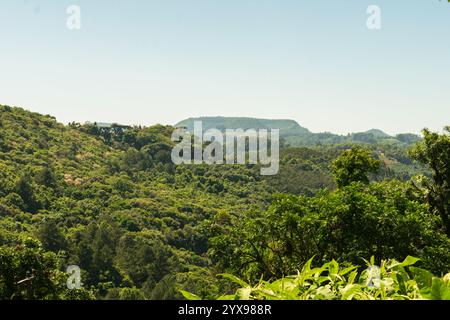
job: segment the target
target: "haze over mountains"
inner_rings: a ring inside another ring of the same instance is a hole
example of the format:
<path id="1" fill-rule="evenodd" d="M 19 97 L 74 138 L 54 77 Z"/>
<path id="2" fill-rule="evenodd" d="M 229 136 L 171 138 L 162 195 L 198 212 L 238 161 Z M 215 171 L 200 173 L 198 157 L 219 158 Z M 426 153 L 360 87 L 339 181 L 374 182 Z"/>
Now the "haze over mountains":
<path id="1" fill-rule="evenodd" d="M 321 133 L 314 133 L 298 124 L 296 121 L 287 119 L 263 119 L 243 117 L 208 117 L 188 118 L 176 124 L 175 127 L 185 127 L 192 133 L 195 121 L 201 121 L 203 126 L 204 131 L 214 128 L 223 131 L 227 129 L 280 129 L 280 135 L 288 144 L 295 145 L 332 144 L 344 143 L 349 142 L 370 143 L 383 142 L 393 144 L 397 143 L 404 144 L 410 144 L 420 140 L 420 136 L 413 134 L 398 134 L 395 136 L 391 136 L 384 132 L 378 129 L 371 129 L 367 131 L 345 135 L 339 135 L 327 132 Z"/>

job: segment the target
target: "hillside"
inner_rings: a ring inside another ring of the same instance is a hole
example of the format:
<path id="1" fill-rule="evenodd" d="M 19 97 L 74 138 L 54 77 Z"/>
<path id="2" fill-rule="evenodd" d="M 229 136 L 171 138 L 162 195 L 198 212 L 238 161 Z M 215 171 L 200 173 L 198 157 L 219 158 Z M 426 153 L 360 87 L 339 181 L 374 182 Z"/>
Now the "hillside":
<path id="1" fill-rule="evenodd" d="M 381 130 L 377 129 L 371 129 L 363 133 L 370 134 L 371 134 L 376 138 L 390 138 L 392 137 Z"/>
<path id="2" fill-rule="evenodd" d="M 380 161 L 380 170 L 370 175 L 371 185 L 352 185 L 343 189 L 337 188 L 333 174 L 333 161 L 351 151 L 351 145 L 300 147 L 285 147 L 281 149 L 280 174 L 272 177 L 262 177 L 256 165 L 173 165 L 170 156 L 174 144 L 170 139 L 174 126 L 135 127 L 71 123 L 65 127 L 49 115 L 42 115 L 14 107 L 0 106 L 0 299 L 181 299 L 181 290 L 194 292 L 202 297 L 212 298 L 223 292 L 232 292 L 237 286 L 217 277 L 217 273 L 230 272 L 253 279 L 278 277 L 293 272 L 309 258 L 317 256 L 318 263 L 331 259 L 344 259 L 355 264 L 372 255 L 402 259 L 409 255 L 422 256 L 424 266 L 435 272 L 443 272 L 448 260 L 448 244 L 437 217 L 430 218 L 424 204 L 407 196 L 414 193 L 408 184 L 398 181 L 409 179 L 414 172 L 424 172 L 422 167 L 412 161 L 398 145 L 370 145 L 366 154 Z M 65 268 L 70 265 L 80 266 L 83 277 L 83 289 L 72 291 L 65 288 Z M 359 224 L 372 220 L 369 233 L 360 228 Z M 299 129 L 295 123 L 282 121 L 286 128 Z M 362 220 L 345 218 L 363 214 Z M 378 241 L 376 246 L 369 245 L 367 241 Z M 341 243 L 339 239 L 344 236 L 349 238 Z M 274 123 L 262 121 L 268 127 Z"/>
<path id="3" fill-rule="evenodd" d="M 185 127 L 193 133 L 194 121 L 202 121 L 204 131 L 213 128 L 223 131 L 226 129 L 280 129 L 280 135 L 289 145 L 294 146 L 334 145 L 348 143 L 373 144 L 382 144 L 389 145 L 396 144 L 402 146 L 408 146 L 420 140 L 419 136 L 412 134 L 399 134 L 393 137 L 378 129 L 371 129 L 367 131 L 345 135 L 339 135 L 327 132 L 321 133 L 314 133 L 306 128 L 302 127 L 294 120 L 278 120 L 235 117 L 201 117 L 197 118 L 190 118 L 177 123 L 174 127 Z"/>
<path id="4" fill-rule="evenodd" d="M 201 121 L 203 125 L 203 129 L 206 130 L 213 128 L 218 129 L 222 131 L 226 129 L 280 129 L 280 136 L 285 137 L 290 136 L 305 135 L 311 133 L 305 128 L 301 127 L 298 123 L 293 120 L 274 120 L 240 117 L 201 117 L 197 118 L 190 118 L 182 121 L 176 124 L 175 127 L 186 127 L 189 131 L 193 132 L 194 124 L 195 121 Z"/>
<path id="5" fill-rule="evenodd" d="M 123 131 L 87 125 L 72 124 L 64 126 L 51 117 L 29 112 L 19 108 L 0 106 L 0 246 L 17 246 L 30 237 L 40 240 L 45 250 L 66 252 L 58 263 L 62 265 L 76 264 L 87 272 L 86 287 L 92 286 L 97 296 L 115 297 L 125 281 L 130 288 L 143 288 L 139 295 L 156 298 L 161 294 L 180 296 L 176 291 L 158 293 L 158 282 L 170 280 L 173 286 L 182 286 L 193 277 L 208 278 L 208 271 L 204 267 L 210 265 L 205 255 L 207 248 L 207 238 L 202 223 L 219 214 L 236 214 L 252 209 L 263 209 L 270 198 L 267 185 L 254 170 L 240 167 L 174 167 L 170 160 L 171 141 L 170 136 L 172 128 L 160 126 Z"/>

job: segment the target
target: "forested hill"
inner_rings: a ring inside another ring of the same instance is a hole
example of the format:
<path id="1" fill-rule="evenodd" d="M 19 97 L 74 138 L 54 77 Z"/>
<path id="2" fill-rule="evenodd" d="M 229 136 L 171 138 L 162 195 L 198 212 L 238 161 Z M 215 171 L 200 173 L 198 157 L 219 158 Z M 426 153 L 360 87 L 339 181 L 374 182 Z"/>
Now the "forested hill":
<path id="1" fill-rule="evenodd" d="M 413 184 L 408 180 L 416 173 L 430 174 L 426 168 L 411 159 L 403 145 L 371 144 L 366 150 L 348 143 L 325 146 L 281 148 L 280 175 L 263 178 L 257 165 L 173 165 L 170 155 L 174 144 L 170 139 L 174 126 L 136 127 L 72 123 L 68 125 L 59 124 L 55 118 L 14 107 L 0 106 L 0 299 L 182 299 L 181 290 L 193 292 L 204 298 L 213 298 L 224 292 L 231 292 L 237 287 L 216 274 L 229 272 L 248 280 L 271 279 L 295 272 L 314 255 L 319 264 L 332 259 L 362 266 L 363 260 L 371 257 L 403 259 L 409 254 L 423 259 L 423 265 L 440 277 L 450 263 L 450 243 L 445 233 L 445 212 L 440 219 L 440 211 L 424 201 L 427 184 Z M 82 271 L 83 290 L 66 289 L 66 268 L 71 265 L 79 266 Z M 434 190 L 446 190 L 444 186 Z"/>
<path id="2" fill-rule="evenodd" d="M 300 126 L 298 123 L 293 120 L 274 120 L 239 117 L 200 117 L 198 118 L 190 118 L 182 121 L 176 124 L 175 127 L 186 127 L 191 132 L 193 132 L 194 124 L 197 121 L 201 121 L 203 126 L 203 130 L 214 129 L 218 129 L 222 131 L 226 129 L 280 129 L 280 135 L 283 137 L 290 136 L 305 135 L 310 134 L 309 130 Z"/>
<path id="3" fill-rule="evenodd" d="M 314 133 L 307 129 L 301 126 L 295 120 L 278 120 L 235 117 L 201 117 L 197 118 L 190 118 L 177 123 L 174 127 L 185 127 L 191 132 L 193 132 L 194 124 L 197 120 L 202 122 L 204 131 L 214 128 L 224 131 L 226 129 L 280 129 L 280 135 L 288 145 L 295 146 L 310 146 L 319 144 L 330 145 L 346 143 L 376 144 L 407 146 L 417 142 L 421 139 L 418 135 L 408 133 L 391 136 L 378 129 L 371 129 L 367 131 L 345 135 L 339 135 L 327 132 L 321 133 Z"/>
<path id="4" fill-rule="evenodd" d="M 156 126 L 147 128 L 130 128 L 125 131 L 119 128 L 104 128 L 93 125 L 71 124 L 65 127 L 52 117 L 29 112 L 19 108 L 0 106 L 0 259 L 19 259 L 30 252 L 12 250 L 21 246 L 37 254 L 42 251 L 63 254 L 48 257 L 48 265 L 42 267 L 42 274 L 57 266 L 79 265 L 84 272 L 85 288 L 93 288 L 97 297 L 119 298 L 124 294 L 150 298 L 172 298 L 180 296 L 177 287 L 189 282 L 201 287 L 203 282 L 211 278 L 206 257 L 207 239 L 204 223 L 217 215 L 241 214 L 247 210 L 264 208 L 270 199 L 269 187 L 255 169 L 237 166 L 212 167 L 198 166 L 175 167 L 171 162 L 170 156 L 172 145 L 170 138 L 173 127 Z M 30 270 L 17 264 L 6 270 L 0 264 L 0 274 L 14 274 L 12 281 L 26 279 Z M 9 287 L 6 293 L 0 283 L 0 298 L 16 295 L 20 297 L 22 288 Z M 30 245 L 35 240 L 41 244 Z"/>

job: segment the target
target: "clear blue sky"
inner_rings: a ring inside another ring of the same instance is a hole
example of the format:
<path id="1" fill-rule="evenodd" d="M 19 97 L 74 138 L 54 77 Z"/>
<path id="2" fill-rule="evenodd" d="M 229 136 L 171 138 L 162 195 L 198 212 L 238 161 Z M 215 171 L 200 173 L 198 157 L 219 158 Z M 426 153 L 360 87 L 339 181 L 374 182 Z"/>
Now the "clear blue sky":
<path id="1" fill-rule="evenodd" d="M 53 115 L 63 122 L 76 121 L 98 121 L 148 125 L 158 123 L 171 124 L 190 116 L 220 115 L 294 119 L 314 132 L 325 131 L 344 133 L 379 128 L 389 133 L 418 132 L 425 126 L 438 131 L 450 123 L 450 3 L 437 0 L 344 0 L 340 1 L 322 0 L 124 0 L 0 0 L 0 104 L 18 105 L 30 110 Z M 80 5 L 82 12 L 82 28 L 79 32 L 66 29 L 66 8 L 72 4 Z M 370 31 L 366 28 L 367 8 L 372 3 L 382 8 L 382 30 Z"/>

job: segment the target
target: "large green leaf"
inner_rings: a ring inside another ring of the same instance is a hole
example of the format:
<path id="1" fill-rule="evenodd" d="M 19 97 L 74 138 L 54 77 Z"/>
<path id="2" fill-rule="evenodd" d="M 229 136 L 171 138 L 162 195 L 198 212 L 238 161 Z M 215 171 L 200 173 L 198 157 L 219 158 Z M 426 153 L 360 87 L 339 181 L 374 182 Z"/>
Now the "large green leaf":
<path id="1" fill-rule="evenodd" d="M 432 300 L 450 300 L 450 283 L 438 278 L 433 278 L 431 289 L 429 293 L 422 294 L 424 298 L 426 298 Z"/>
<path id="2" fill-rule="evenodd" d="M 250 285 L 244 281 L 237 277 L 231 274 L 219 274 L 219 276 L 223 277 L 230 280 L 239 285 L 243 287 L 250 287 Z"/>
<path id="3" fill-rule="evenodd" d="M 409 268 L 413 275 L 413 277 L 417 284 L 421 292 L 425 290 L 430 290 L 432 285 L 433 275 L 432 273 L 426 270 L 419 268 L 415 267 L 411 267 Z"/>
<path id="4" fill-rule="evenodd" d="M 188 300 L 203 300 L 198 296 L 196 295 L 183 290 L 179 290 L 182 295 Z"/>
<path id="5" fill-rule="evenodd" d="M 398 267 L 408 267 L 413 265 L 417 262 L 421 260 L 421 259 L 410 256 L 407 256 L 404 260 L 404 261 L 400 263 L 398 262 L 392 264 L 387 267 L 389 269 L 395 268 Z"/>

